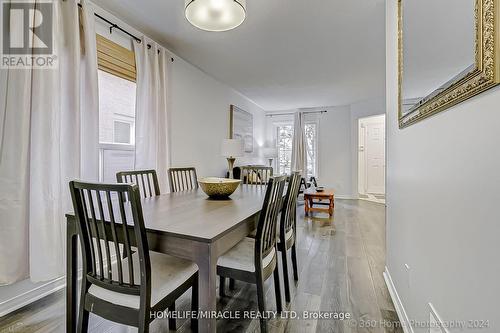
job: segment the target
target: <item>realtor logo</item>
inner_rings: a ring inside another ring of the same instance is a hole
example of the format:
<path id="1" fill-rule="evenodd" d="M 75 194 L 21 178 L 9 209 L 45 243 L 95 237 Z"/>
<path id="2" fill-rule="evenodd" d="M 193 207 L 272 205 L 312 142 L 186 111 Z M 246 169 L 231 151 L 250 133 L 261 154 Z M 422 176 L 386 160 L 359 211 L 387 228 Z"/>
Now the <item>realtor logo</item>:
<path id="1" fill-rule="evenodd" d="M 52 1 L 37 1 L 33 0 L 25 1 L 12 1 L 2 0 L 2 31 L 1 36 L 2 36 L 1 68 L 54 68 L 56 58 L 53 53 L 54 49 L 53 32 L 53 5 Z"/>

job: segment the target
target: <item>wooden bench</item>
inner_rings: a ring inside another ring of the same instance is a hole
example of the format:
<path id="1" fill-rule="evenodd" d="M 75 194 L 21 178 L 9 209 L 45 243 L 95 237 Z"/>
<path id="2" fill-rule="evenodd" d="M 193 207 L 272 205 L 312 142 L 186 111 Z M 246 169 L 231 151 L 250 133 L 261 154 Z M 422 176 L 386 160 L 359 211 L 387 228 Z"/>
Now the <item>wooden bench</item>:
<path id="1" fill-rule="evenodd" d="M 333 215 L 334 203 L 334 191 L 330 189 L 326 189 L 318 193 L 315 188 L 309 188 L 304 191 L 305 211 L 305 215 L 308 215 L 309 212 L 323 212 L 328 213 L 330 217 Z M 329 206 L 326 208 L 314 207 L 314 205 L 320 205 Z M 318 202 L 313 200 L 328 200 L 328 202 Z"/>

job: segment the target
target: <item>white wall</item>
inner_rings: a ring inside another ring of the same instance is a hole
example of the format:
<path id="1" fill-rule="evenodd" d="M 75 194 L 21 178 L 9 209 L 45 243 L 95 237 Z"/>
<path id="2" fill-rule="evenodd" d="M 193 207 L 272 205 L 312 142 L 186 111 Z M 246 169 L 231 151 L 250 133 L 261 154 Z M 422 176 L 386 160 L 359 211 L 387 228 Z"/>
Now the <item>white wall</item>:
<path id="1" fill-rule="evenodd" d="M 229 135 L 229 105 L 234 104 L 254 115 L 254 154 L 237 159 L 237 165 L 252 163 L 263 163 L 258 156 L 258 148 L 263 146 L 265 121 L 263 111 L 253 103 L 241 95 L 218 82 L 177 57 L 172 67 L 171 85 L 172 119 L 171 137 L 172 145 L 172 165 L 186 166 L 195 165 L 200 176 L 221 175 L 227 168 L 227 160 L 220 155 L 220 142 Z"/>
<path id="2" fill-rule="evenodd" d="M 336 197 L 353 198 L 352 184 L 351 137 L 351 115 L 349 106 L 341 106 L 339 107 L 326 107 L 314 109 L 308 109 L 308 111 L 321 110 L 326 110 L 329 112 L 316 116 L 319 121 L 318 138 L 318 182 L 322 185 L 335 189 Z M 276 134 L 274 129 L 273 122 L 290 121 L 293 123 L 293 116 L 279 117 L 267 117 L 266 128 L 266 139 L 269 144 L 275 143 Z M 297 110 L 278 111 L 277 113 L 292 112 Z"/>
<path id="3" fill-rule="evenodd" d="M 387 266 L 406 311 L 411 320 L 429 320 L 428 302 L 432 302 L 444 321 L 465 320 L 489 320 L 489 328 L 474 330 L 468 328 L 463 332 L 500 332 L 500 315 L 498 301 L 500 294 L 500 261 L 498 257 L 500 252 L 500 211 L 498 207 L 500 200 L 500 161 L 498 131 L 500 120 L 500 88 L 495 88 L 435 116 L 402 130 L 397 128 L 397 0 L 388 0 L 387 5 L 387 211 Z M 410 275 L 405 272 L 404 264 L 410 265 Z"/>
<path id="4" fill-rule="evenodd" d="M 337 199 L 342 197 L 349 198 L 353 198 L 352 183 L 352 174 L 354 169 L 352 165 L 351 156 L 351 133 L 350 120 L 351 118 L 349 106 L 334 107 L 326 108 L 328 112 L 321 115 L 320 119 L 319 140 L 319 178 L 322 185 L 334 188 Z"/>
<path id="5" fill-rule="evenodd" d="M 264 163 L 259 156 L 259 147 L 263 146 L 265 124 L 264 111 L 257 105 L 233 89 L 216 80 L 172 53 L 174 61 L 170 66 L 169 89 L 169 97 L 171 117 L 171 160 L 172 166 L 196 166 L 199 177 L 208 176 L 222 176 L 227 169 L 227 162 L 224 157 L 220 156 L 220 147 L 221 141 L 229 136 L 229 108 L 231 103 L 253 114 L 254 118 L 254 153 L 237 160 L 237 164 L 250 163 Z M 131 38 L 116 30 L 109 35 L 109 26 L 96 18 L 96 32 L 127 48 L 132 49 L 132 42 Z M 137 36 L 142 34 L 106 11 L 96 7 L 96 11 Z"/>

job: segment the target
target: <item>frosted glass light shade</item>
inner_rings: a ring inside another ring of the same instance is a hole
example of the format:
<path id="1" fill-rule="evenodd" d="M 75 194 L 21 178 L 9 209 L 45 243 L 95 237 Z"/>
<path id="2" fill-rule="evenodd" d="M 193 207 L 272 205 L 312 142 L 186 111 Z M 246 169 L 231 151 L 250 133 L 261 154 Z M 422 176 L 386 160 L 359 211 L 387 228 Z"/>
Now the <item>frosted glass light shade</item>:
<path id="1" fill-rule="evenodd" d="M 221 155 L 225 157 L 230 158 L 240 157 L 244 155 L 244 145 L 243 140 L 239 139 L 224 139 L 221 145 Z"/>
<path id="2" fill-rule="evenodd" d="M 246 0 L 185 0 L 185 15 L 188 21 L 197 28 L 208 31 L 225 31 L 233 29 L 240 25 L 245 20 L 246 14 Z"/>

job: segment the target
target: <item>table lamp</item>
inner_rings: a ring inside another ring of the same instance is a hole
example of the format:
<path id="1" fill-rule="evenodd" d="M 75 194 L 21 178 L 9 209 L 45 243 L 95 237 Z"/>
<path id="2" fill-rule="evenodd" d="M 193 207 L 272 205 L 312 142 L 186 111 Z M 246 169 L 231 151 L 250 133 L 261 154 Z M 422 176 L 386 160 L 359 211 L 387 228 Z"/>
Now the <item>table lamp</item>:
<path id="1" fill-rule="evenodd" d="M 229 171 L 229 178 L 233 178 L 233 170 L 234 164 L 236 157 L 241 157 L 244 153 L 244 142 L 240 139 L 223 139 L 221 146 L 221 155 L 227 158 Z"/>
<path id="2" fill-rule="evenodd" d="M 263 150 L 263 154 L 265 158 L 267 158 L 269 162 L 269 166 L 272 166 L 273 159 L 278 156 L 278 152 L 276 147 L 265 147 Z"/>

